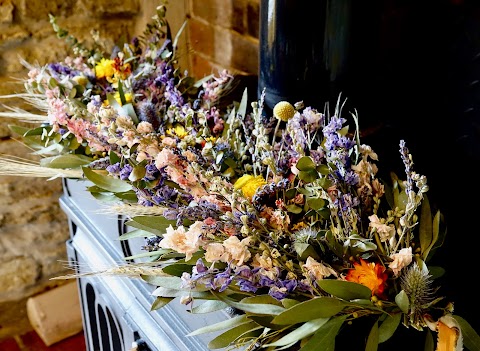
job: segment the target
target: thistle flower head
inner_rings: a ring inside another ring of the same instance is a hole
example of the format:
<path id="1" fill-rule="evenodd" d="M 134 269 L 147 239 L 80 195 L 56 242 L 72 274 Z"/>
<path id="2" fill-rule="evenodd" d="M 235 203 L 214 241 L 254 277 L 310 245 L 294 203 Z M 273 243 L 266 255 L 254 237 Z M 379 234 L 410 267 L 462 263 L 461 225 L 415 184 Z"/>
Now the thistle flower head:
<path id="1" fill-rule="evenodd" d="M 317 234 L 317 230 L 314 228 L 310 227 L 306 227 L 299 230 L 294 233 L 294 241 L 298 243 L 309 243 L 310 240 L 316 238 Z"/>
<path id="2" fill-rule="evenodd" d="M 421 269 L 416 262 L 401 276 L 401 287 L 408 297 L 409 301 L 409 317 L 410 325 L 417 329 L 421 330 L 426 325 L 423 317 L 424 311 L 428 308 L 430 303 L 434 300 L 433 296 L 434 290 L 432 287 L 432 279 L 427 269 Z"/>

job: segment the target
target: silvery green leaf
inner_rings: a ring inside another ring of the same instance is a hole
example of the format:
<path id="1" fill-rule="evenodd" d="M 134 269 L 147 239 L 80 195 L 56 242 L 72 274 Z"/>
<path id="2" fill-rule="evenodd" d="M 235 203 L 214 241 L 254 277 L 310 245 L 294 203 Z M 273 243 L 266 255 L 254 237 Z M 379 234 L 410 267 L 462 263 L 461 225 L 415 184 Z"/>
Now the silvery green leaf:
<path id="1" fill-rule="evenodd" d="M 372 327 L 368 336 L 366 345 L 365 350 L 366 351 L 377 351 L 378 349 L 379 330 L 378 329 L 378 322 L 375 322 Z"/>
<path id="2" fill-rule="evenodd" d="M 300 206 L 293 204 L 289 204 L 291 205 L 286 206 L 286 210 L 291 213 L 298 214 L 302 212 L 302 208 Z"/>
<path id="3" fill-rule="evenodd" d="M 419 222 L 419 236 L 421 251 L 422 258 L 424 261 L 427 257 L 430 250 L 435 243 L 438 237 L 438 232 L 436 233 L 437 235 L 433 232 L 433 223 L 431 210 L 429 201 L 427 196 L 425 194 L 422 202 L 420 215 Z"/>
<path id="4" fill-rule="evenodd" d="M 395 297 L 395 301 L 398 306 L 403 313 L 408 313 L 409 307 L 409 300 L 407 295 L 404 290 L 401 290 Z"/>
<path id="5" fill-rule="evenodd" d="M 181 277 L 184 272 L 191 273 L 192 269 L 192 264 L 180 263 L 176 262 L 178 263 L 174 263 L 167 266 L 162 269 L 164 273 L 174 276 Z"/>
<path id="6" fill-rule="evenodd" d="M 296 342 L 313 334 L 329 320 L 329 318 L 320 318 L 313 320 L 309 321 L 296 328 L 291 332 L 286 335 L 273 343 L 264 345 L 264 347 L 279 346 L 283 346 L 291 344 Z"/>
<path id="7" fill-rule="evenodd" d="M 140 258 L 146 258 L 151 257 L 155 259 L 161 256 L 165 253 L 169 252 L 169 250 L 164 249 L 166 250 L 161 250 L 146 252 L 141 253 L 134 255 L 124 257 L 124 260 L 134 260 Z"/>
<path id="8" fill-rule="evenodd" d="M 310 172 L 311 171 L 316 171 L 315 164 L 310 156 L 302 156 L 298 161 L 296 165 L 296 168 L 300 171 Z"/>
<path id="9" fill-rule="evenodd" d="M 201 304 L 192 308 L 191 311 L 194 314 L 199 314 L 208 313 L 216 311 L 222 310 L 228 307 L 228 305 L 222 301 L 214 300 L 207 300 Z"/>
<path id="10" fill-rule="evenodd" d="M 318 177 L 318 173 L 314 170 L 309 170 L 311 171 L 300 171 L 298 174 L 299 179 L 306 183 L 311 183 L 315 181 Z"/>
<path id="11" fill-rule="evenodd" d="M 296 305 L 301 302 L 300 301 L 288 298 L 285 298 L 281 300 L 283 307 L 287 308 L 287 309 L 294 306 L 295 305 Z"/>
<path id="12" fill-rule="evenodd" d="M 387 341 L 395 332 L 400 323 L 402 315 L 401 313 L 397 313 L 395 314 L 387 314 L 387 315 L 384 321 L 380 324 L 379 329 L 379 334 L 378 339 L 379 343 L 381 343 Z"/>
<path id="13" fill-rule="evenodd" d="M 271 296 L 269 295 L 255 295 L 257 296 L 253 296 L 244 298 L 240 301 L 241 303 L 262 304 L 270 304 L 280 306 L 282 306 L 282 303 Z"/>
<path id="14" fill-rule="evenodd" d="M 138 237 L 144 237 L 142 238 L 149 237 L 153 237 L 154 235 L 150 232 L 145 231 L 140 229 L 135 229 L 119 236 L 118 239 L 119 240 L 126 240 Z"/>
<path id="15" fill-rule="evenodd" d="M 149 284 L 155 285 L 159 287 L 163 287 L 169 289 L 182 290 L 182 281 L 180 277 L 172 276 L 152 276 L 147 279 L 145 279 Z"/>
<path id="16" fill-rule="evenodd" d="M 122 180 L 115 178 L 111 176 L 101 174 L 87 167 L 82 167 L 83 172 L 86 178 L 92 182 L 99 187 L 106 190 L 114 193 L 117 192 L 125 192 L 131 190 L 132 186 L 128 183 Z"/>
<path id="17" fill-rule="evenodd" d="M 217 349 L 226 347 L 233 343 L 237 338 L 244 334 L 254 330 L 260 327 L 258 324 L 253 321 L 243 324 L 239 325 L 228 330 L 214 338 L 208 343 L 208 349 Z"/>
<path id="18" fill-rule="evenodd" d="M 363 285 L 353 282 L 339 280 L 333 279 L 325 279 L 318 281 L 319 286 L 328 293 L 335 296 L 348 301 L 356 299 L 370 299 L 372 292 L 369 288 Z"/>
<path id="19" fill-rule="evenodd" d="M 192 336 L 219 331 L 222 330 L 235 327 L 242 324 L 249 323 L 250 321 L 246 315 L 238 315 L 240 316 L 233 317 L 229 319 L 197 329 L 186 335 L 188 336 Z"/>
<path id="20" fill-rule="evenodd" d="M 331 319 L 317 330 L 317 331 L 309 340 L 299 351 L 335 351 L 335 339 L 340 329 L 348 315 L 344 315 L 331 318 Z"/>
<path id="21" fill-rule="evenodd" d="M 122 114 L 129 116 L 136 125 L 139 121 L 132 104 L 130 103 L 124 105 L 120 108 L 122 109 L 124 113 Z"/>
<path id="22" fill-rule="evenodd" d="M 84 155 L 70 154 L 61 155 L 44 158 L 40 159 L 40 164 L 42 167 L 46 167 L 60 169 L 70 169 L 75 168 L 86 165 L 92 162 L 93 159 Z"/>
<path id="23" fill-rule="evenodd" d="M 434 338 L 431 331 L 428 329 L 426 334 L 424 351 L 434 351 L 435 349 L 435 343 Z"/>
<path id="24" fill-rule="evenodd" d="M 131 218 L 131 220 L 127 221 L 125 225 L 140 229 L 142 229 L 158 235 L 163 235 L 166 231 L 167 228 L 171 225 L 175 225 L 177 221 L 168 220 L 161 216 L 136 216 Z"/>
<path id="25" fill-rule="evenodd" d="M 334 316 L 345 308 L 348 304 L 348 303 L 332 297 L 318 297 L 300 303 L 292 307 L 277 315 L 271 323 L 286 325 L 284 324 L 293 324 L 310 321 L 319 318 L 326 318 Z"/>
<path id="26" fill-rule="evenodd" d="M 316 168 L 317 172 L 321 174 L 322 175 L 328 175 L 330 172 L 330 167 L 329 169 L 328 165 L 322 164 L 320 165 Z"/>
<path id="27" fill-rule="evenodd" d="M 480 351 L 480 337 L 479 335 L 464 318 L 456 315 L 452 316 L 455 320 L 460 326 L 463 338 L 464 344 L 469 351 Z"/>
<path id="28" fill-rule="evenodd" d="M 301 260 L 305 261 L 309 256 L 317 260 L 321 259 L 320 258 L 318 254 L 315 250 L 313 246 L 307 243 L 294 242 L 294 248 Z"/>
<path id="29" fill-rule="evenodd" d="M 163 287 L 159 287 L 151 293 L 152 296 L 169 297 L 173 298 L 178 297 L 188 296 L 194 298 L 202 299 L 207 300 L 217 299 L 208 291 L 192 291 L 189 289 L 182 290 L 176 289 L 171 289 Z M 153 277 L 151 276 L 142 276 L 142 280 L 143 279 L 147 281 L 146 277 Z"/>
<path id="30" fill-rule="evenodd" d="M 246 116 L 246 113 L 248 101 L 248 97 L 247 88 L 245 88 L 242 95 L 242 98 L 239 105 L 237 115 L 244 117 Z"/>
<path id="31" fill-rule="evenodd" d="M 155 301 L 152 304 L 150 308 L 150 312 L 151 311 L 157 310 L 163 307 L 173 300 L 174 300 L 174 298 L 162 297 L 156 297 Z"/>
<path id="32" fill-rule="evenodd" d="M 309 207 L 315 210 L 318 210 L 326 206 L 326 202 L 324 199 L 320 198 L 307 198 L 307 203 Z"/>
<path id="33" fill-rule="evenodd" d="M 146 173 L 146 169 L 144 165 L 140 164 L 141 165 L 136 165 L 133 169 L 128 178 L 131 181 L 135 181 L 140 180 L 144 177 Z"/>

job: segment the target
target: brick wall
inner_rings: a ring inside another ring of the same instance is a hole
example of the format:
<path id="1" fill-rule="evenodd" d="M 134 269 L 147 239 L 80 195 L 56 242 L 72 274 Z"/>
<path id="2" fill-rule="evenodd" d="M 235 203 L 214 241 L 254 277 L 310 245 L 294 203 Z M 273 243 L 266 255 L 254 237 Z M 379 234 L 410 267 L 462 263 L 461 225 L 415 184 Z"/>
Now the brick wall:
<path id="1" fill-rule="evenodd" d="M 256 75 L 258 70 L 258 45 L 259 13 L 259 0 L 190 0 L 190 15 L 188 37 L 191 54 L 189 55 L 191 68 L 193 75 L 199 77 L 213 73 L 220 68 L 227 68 L 234 73 Z"/>
<path id="2" fill-rule="evenodd" d="M 31 296 L 62 283 L 49 278 L 66 273 L 63 261 L 67 260 L 65 242 L 69 237 L 66 217 L 59 207 L 58 198 L 61 194 L 61 181 L 36 178 L 19 178 L 12 176 L 0 176 L 0 339 L 31 329 L 26 316 L 25 301 Z M 36 0 L 0 0 L 0 96 L 22 91 L 22 86 L 16 78 L 26 77 L 27 71 L 19 62 L 19 56 L 29 62 L 45 63 L 63 59 L 68 51 L 67 45 L 56 37 L 48 20 L 48 13 L 55 14 L 59 25 L 81 40 L 90 40 L 92 27 L 98 30 L 110 46 L 121 37 L 130 38 L 136 34 L 141 34 L 146 24 L 154 14 L 159 1 L 142 0 L 52 0 L 47 2 Z M 176 0 L 167 5 L 167 17 L 174 33 L 180 29 L 186 18 L 190 18 L 179 43 L 180 65 L 198 78 L 225 68 L 235 73 L 256 75 L 258 64 L 258 0 Z M 11 119 L 0 118 L 0 154 L 15 155 L 21 157 L 31 157 L 29 150 L 13 139 L 7 124 L 19 123 Z M 0 104 L 16 105 L 26 109 L 30 107 L 15 99 L 1 99 Z"/>

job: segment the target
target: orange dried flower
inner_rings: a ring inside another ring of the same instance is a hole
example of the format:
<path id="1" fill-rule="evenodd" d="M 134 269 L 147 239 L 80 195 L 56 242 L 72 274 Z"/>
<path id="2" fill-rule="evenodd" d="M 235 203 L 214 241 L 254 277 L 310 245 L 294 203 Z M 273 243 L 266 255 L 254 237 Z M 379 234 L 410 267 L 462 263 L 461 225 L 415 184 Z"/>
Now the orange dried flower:
<path id="1" fill-rule="evenodd" d="M 349 270 L 346 277 L 347 281 L 358 283 L 368 287 L 372 290 L 372 295 L 375 295 L 381 298 L 385 298 L 384 293 L 387 283 L 388 275 L 385 271 L 385 267 L 378 263 L 370 262 L 360 259 L 360 263 L 354 263 L 354 268 Z"/>

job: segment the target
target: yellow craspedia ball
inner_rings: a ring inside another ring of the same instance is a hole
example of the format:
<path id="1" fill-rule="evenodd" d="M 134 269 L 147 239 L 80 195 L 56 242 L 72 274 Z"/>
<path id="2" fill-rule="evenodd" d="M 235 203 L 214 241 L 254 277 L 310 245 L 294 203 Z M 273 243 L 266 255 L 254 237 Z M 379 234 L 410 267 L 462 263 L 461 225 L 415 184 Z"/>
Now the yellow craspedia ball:
<path id="1" fill-rule="evenodd" d="M 253 195 L 256 193 L 257 189 L 266 184 L 265 179 L 261 176 L 254 176 L 246 174 L 241 177 L 235 182 L 234 187 L 236 190 L 240 189 L 245 197 L 252 200 Z"/>
<path id="2" fill-rule="evenodd" d="M 286 101 L 280 101 L 275 105 L 273 109 L 273 113 L 274 117 L 281 120 L 286 122 L 287 121 L 293 117 L 296 111 L 293 105 Z"/>

